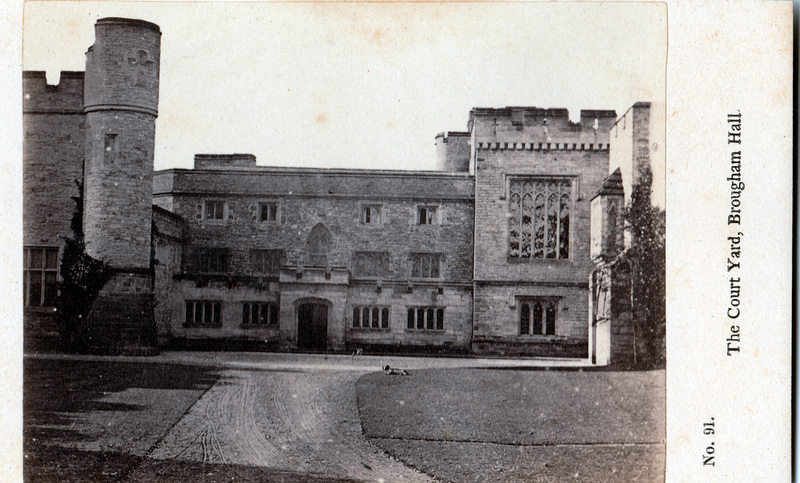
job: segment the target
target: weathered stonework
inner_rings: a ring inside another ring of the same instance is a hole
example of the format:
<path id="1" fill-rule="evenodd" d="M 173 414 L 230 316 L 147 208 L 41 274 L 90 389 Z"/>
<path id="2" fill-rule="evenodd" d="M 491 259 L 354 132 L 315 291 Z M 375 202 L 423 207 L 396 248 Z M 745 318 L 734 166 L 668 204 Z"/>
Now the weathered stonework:
<path id="1" fill-rule="evenodd" d="M 565 109 L 507 108 L 503 109 L 473 109 L 470 120 L 475 164 L 475 305 L 473 344 L 475 351 L 538 355 L 585 355 L 588 330 L 588 278 L 593 266 L 589 257 L 590 213 L 588 201 L 608 174 L 608 130 L 614 119 L 614 113 L 607 111 L 582 111 L 580 124 L 570 123 Z M 551 179 L 570 184 L 569 235 L 568 257 L 562 259 L 512 257 L 509 246 L 510 234 L 509 179 Z M 521 334 L 519 299 L 545 297 L 558 301 L 554 335 Z"/>
<path id="2" fill-rule="evenodd" d="M 23 77 L 23 240 L 24 246 L 44 246 L 63 247 L 64 239 L 72 235 L 70 223 L 75 206 L 73 198 L 79 195 L 76 182 L 82 180 L 85 143 L 85 116 L 83 110 L 83 84 L 84 76 L 82 72 L 62 72 L 59 85 L 46 85 L 45 72 L 26 72 Z"/>
<path id="3" fill-rule="evenodd" d="M 240 341 L 280 350 L 421 350 L 525 356 L 585 357 L 601 337 L 611 337 L 609 353 L 622 358 L 629 337 L 625 324 L 610 325 L 601 335 L 597 327 L 626 310 L 607 307 L 598 323 L 593 283 L 612 295 L 622 283 L 608 264 L 624 245 L 621 226 L 609 223 L 624 208 L 625 192 L 619 179 L 619 191 L 594 197 L 608 180 L 610 159 L 627 166 L 648 162 L 657 148 L 651 141 L 649 105 L 637 104 L 618 121 L 613 111 L 582 111 L 579 123 L 570 122 L 567 110 L 520 107 L 472 109 L 466 131 L 436 135 L 437 171 L 410 171 L 259 167 L 253 154 L 198 154 L 193 169 L 172 169 L 153 173 L 154 136 L 158 105 L 160 34 L 158 26 L 138 20 L 109 18 L 96 22 L 96 41 L 87 54 L 87 73 L 63 73 L 59 86 L 47 86 L 43 73 L 24 73 L 25 173 L 25 247 L 61 247 L 69 228 L 76 179 L 85 178 L 84 223 L 87 253 L 113 266 L 114 275 L 98 296 L 90 318 L 96 338 L 114 349 L 180 341 Z M 532 254 L 540 239 L 532 227 L 539 226 L 557 247 Z M 26 308 L 28 327 L 47 327 Z M 546 204 L 533 201 L 537 193 L 556 195 Z M 524 220 L 538 209 L 537 221 Z"/>

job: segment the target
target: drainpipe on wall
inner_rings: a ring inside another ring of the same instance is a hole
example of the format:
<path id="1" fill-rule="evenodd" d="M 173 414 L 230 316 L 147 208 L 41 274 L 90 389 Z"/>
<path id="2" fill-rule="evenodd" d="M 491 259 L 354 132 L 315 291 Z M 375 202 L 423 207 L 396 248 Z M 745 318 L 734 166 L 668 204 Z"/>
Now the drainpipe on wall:
<path id="1" fill-rule="evenodd" d="M 588 341 L 587 345 L 588 349 L 588 359 L 589 363 L 594 365 L 593 356 L 594 343 L 593 338 L 593 332 L 596 321 L 595 305 L 594 300 L 595 286 L 596 272 L 596 268 L 590 273 L 589 280 L 589 297 L 588 334 Z"/>

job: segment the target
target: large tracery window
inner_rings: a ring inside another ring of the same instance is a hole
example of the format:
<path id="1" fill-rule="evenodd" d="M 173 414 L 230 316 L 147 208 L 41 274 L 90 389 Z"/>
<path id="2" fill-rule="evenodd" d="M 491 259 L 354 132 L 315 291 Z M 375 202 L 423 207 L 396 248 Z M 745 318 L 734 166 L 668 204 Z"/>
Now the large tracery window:
<path id="1" fill-rule="evenodd" d="M 529 178 L 511 178 L 509 185 L 509 257 L 515 259 L 568 259 L 570 243 L 570 213 L 572 206 L 572 180 L 529 177 Z"/>

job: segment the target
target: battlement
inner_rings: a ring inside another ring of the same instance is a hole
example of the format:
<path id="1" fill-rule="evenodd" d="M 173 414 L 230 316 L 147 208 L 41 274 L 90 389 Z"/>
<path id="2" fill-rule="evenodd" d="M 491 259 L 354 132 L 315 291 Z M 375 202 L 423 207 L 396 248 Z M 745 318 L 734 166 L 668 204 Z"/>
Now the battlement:
<path id="1" fill-rule="evenodd" d="M 476 148 L 478 143 L 535 143 L 538 148 L 539 142 L 544 146 L 548 144 L 566 143 L 570 145 L 607 144 L 608 133 L 616 121 L 616 113 L 612 110 L 581 110 L 580 122 L 576 123 L 570 121 L 568 110 L 563 108 L 513 107 L 501 108 L 475 108 L 470 111 L 469 130 L 475 134 Z"/>
<path id="2" fill-rule="evenodd" d="M 68 71 L 61 72 L 58 85 L 47 85 L 46 73 L 42 71 L 23 71 L 23 113 L 83 114 L 84 78 L 84 72 Z"/>
<path id="3" fill-rule="evenodd" d="M 256 159 L 255 155 L 249 154 L 196 154 L 194 160 L 194 169 L 233 168 L 250 168 L 256 166 Z"/>

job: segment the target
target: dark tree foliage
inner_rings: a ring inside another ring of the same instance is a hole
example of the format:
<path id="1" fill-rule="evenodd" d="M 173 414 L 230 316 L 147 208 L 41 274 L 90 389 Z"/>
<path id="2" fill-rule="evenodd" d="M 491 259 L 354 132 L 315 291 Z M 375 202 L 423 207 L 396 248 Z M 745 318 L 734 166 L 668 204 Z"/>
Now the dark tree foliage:
<path id="1" fill-rule="evenodd" d="M 639 180 L 632 188 L 632 194 L 624 216 L 626 228 L 631 236 L 631 245 L 625 256 L 630 267 L 631 283 L 631 303 L 635 334 L 635 363 L 650 367 L 663 367 L 665 360 L 665 335 L 666 323 L 665 300 L 666 295 L 665 286 L 666 279 L 665 264 L 665 212 L 651 203 L 652 172 L 646 163 L 639 171 Z"/>
<path id="2" fill-rule="evenodd" d="M 82 352 L 88 350 L 92 345 L 91 335 L 87 325 L 87 317 L 96 296 L 111 276 L 111 271 L 109 266 L 85 253 L 85 246 L 82 222 L 83 218 L 83 182 L 76 181 L 80 195 L 72 198 L 76 204 L 71 222 L 72 236 L 66 240 L 60 272 L 61 280 L 56 305 L 65 350 Z"/>

